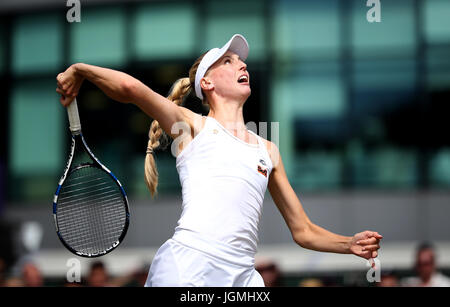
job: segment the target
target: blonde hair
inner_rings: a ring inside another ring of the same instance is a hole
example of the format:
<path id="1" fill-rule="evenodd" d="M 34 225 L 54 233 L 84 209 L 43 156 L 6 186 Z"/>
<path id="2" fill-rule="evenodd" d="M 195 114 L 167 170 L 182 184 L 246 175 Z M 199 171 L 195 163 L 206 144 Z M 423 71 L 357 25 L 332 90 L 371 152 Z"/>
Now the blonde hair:
<path id="1" fill-rule="evenodd" d="M 145 180 L 152 197 L 153 197 L 157 194 L 158 178 L 159 175 L 157 170 L 155 158 L 154 156 L 156 148 L 165 146 L 164 139 L 168 139 L 167 135 L 160 126 L 158 121 L 153 120 L 149 130 L 149 137 L 146 154 L 145 163 Z M 177 105 L 182 105 L 184 98 L 188 96 L 188 95 L 194 87 L 196 71 L 203 57 L 207 53 L 204 53 L 198 58 L 189 70 L 189 77 L 178 79 L 173 85 L 167 98 Z M 202 102 L 205 106 L 208 104 L 205 98 Z M 163 137 L 163 141 L 161 141 L 161 137 Z"/>

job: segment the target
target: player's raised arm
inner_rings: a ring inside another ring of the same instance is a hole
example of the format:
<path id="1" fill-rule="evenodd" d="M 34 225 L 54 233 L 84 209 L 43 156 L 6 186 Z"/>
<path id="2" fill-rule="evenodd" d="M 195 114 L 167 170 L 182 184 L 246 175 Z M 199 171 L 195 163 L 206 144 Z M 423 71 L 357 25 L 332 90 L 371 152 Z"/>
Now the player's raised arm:
<path id="1" fill-rule="evenodd" d="M 272 160 L 276 161 L 270 176 L 268 187 L 274 201 L 280 211 L 290 230 L 293 238 L 296 243 L 305 248 L 318 251 L 348 254 L 353 254 L 368 259 L 377 257 L 377 253 L 382 236 L 376 232 L 370 231 L 366 231 L 356 234 L 352 237 L 342 236 L 331 232 L 311 222 L 304 210 L 300 201 L 288 180 L 281 157 L 276 145 L 270 143 L 272 148 L 271 152 Z"/>
<path id="2" fill-rule="evenodd" d="M 58 87 L 56 91 L 62 95 L 60 101 L 65 106 L 69 105 L 78 93 L 82 83 L 85 79 L 93 83 L 98 87 L 109 97 L 114 100 L 124 103 L 132 103 L 136 105 L 152 118 L 157 120 L 166 133 L 174 137 L 179 136 L 171 134 L 171 127 L 175 122 L 184 121 L 191 122 L 193 112 L 172 102 L 154 91 L 137 79 L 125 73 L 110 69 L 82 63 L 78 63 L 70 66 L 65 72 L 58 74 L 57 79 Z"/>

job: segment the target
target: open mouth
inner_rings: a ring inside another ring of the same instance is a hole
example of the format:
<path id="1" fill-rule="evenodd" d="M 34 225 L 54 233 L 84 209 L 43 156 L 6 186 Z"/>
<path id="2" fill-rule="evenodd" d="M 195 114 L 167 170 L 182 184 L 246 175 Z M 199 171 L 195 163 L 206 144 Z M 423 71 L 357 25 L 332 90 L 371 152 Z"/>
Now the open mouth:
<path id="1" fill-rule="evenodd" d="M 243 75 L 239 77 L 238 82 L 239 83 L 248 83 L 248 81 L 249 79 L 247 75 Z"/>

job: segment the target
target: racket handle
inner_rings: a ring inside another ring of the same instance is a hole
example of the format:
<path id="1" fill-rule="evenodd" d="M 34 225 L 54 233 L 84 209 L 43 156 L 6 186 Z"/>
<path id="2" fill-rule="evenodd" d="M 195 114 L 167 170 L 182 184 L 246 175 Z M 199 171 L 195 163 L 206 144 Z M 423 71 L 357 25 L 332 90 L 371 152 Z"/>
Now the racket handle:
<path id="1" fill-rule="evenodd" d="M 81 131 L 81 127 L 76 98 L 69 105 L 67 108 L 67 111 L 70 125 L 70 129 L 72 133 L 73 134 L 77 134 Z"/>

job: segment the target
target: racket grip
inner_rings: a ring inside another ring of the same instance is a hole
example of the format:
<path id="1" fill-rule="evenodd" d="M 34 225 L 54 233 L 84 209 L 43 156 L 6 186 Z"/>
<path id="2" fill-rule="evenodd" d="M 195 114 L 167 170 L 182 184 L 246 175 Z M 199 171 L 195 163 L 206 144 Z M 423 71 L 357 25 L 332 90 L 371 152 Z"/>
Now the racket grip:
<path id="1" fill-rule="evenodd" d="M 81 131 L 81 127 L 76 98 L 68 105 L 67 110 L 70 126 L 69 126 L 72 133 L 74 134 Z"/>

